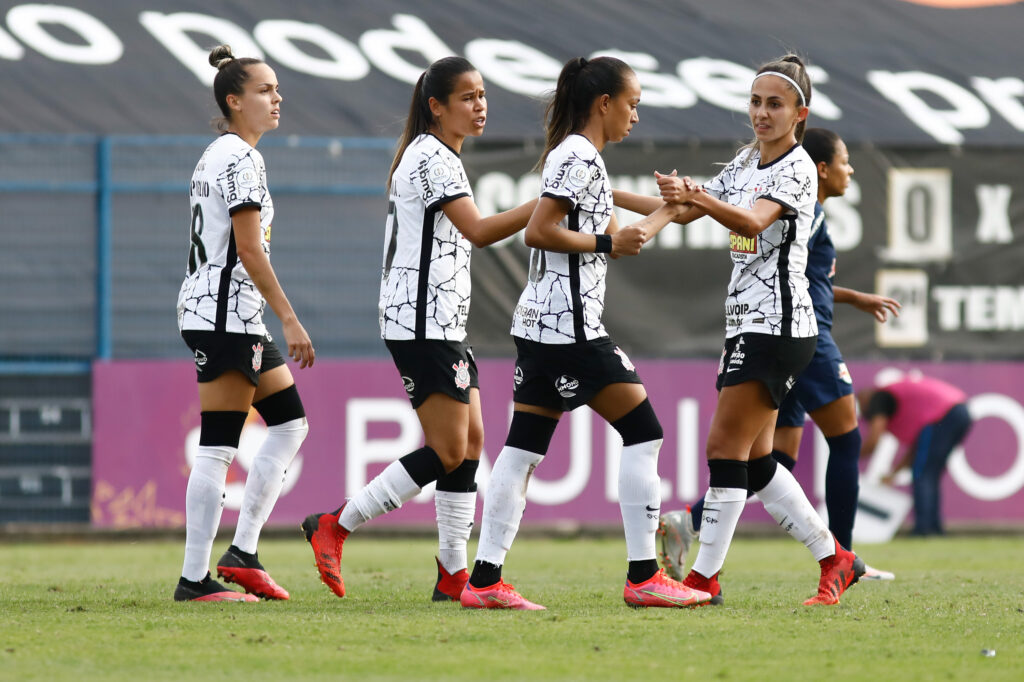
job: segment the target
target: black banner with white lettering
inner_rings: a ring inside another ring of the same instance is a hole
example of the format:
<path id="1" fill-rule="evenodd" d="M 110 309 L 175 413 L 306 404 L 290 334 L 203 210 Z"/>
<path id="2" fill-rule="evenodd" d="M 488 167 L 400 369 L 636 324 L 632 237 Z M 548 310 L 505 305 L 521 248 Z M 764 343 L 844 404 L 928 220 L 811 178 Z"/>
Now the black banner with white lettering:
<path id="1" fill-rule="evenodd" d="M 837 305 L 833 333 L 842 350 L 850 357 L 976 358 L 981 359 L 1024 357 L 1024 272 L 1020 242 L 1024 221 L 1024 168 L 1020 152 L 989 149 L 950 153 L 944 150 L 888 149 L 851 145 L 851 162 L 856 171 L 846 196 L 825 201 L 828 225 L 838 253 L 836 285 L 893 296 L 903 303 L 902 316 L 883 325 L 850 305 Z M 728 253 L 728 230 L 706 217 L 687 226 L 670 225 L 636 257 L 610 262 L 605 323 L 610 335 L 633 355 L 658 357 L 705 356 L 719 351 L 724 334 L 724 299 L 732 265 Z M 527 249 L 512 239 L 509 245 L 480 250 L 474 254 L 474 296 L 470 327 L 474 344 L 480 353 L 502 355 L 512 352 L 508 334 L 510 315 L 526 277 Z M 671 171 L 706 179 L 716 173 L 716 164 L 732 159 L 733 147 L 687 147 L 625 143 L 608 147 L 604 156 L 615 188 L 657 194 L 652 170 Z M 529 173 L 537 153 L 519 149 L 490 150 L 478 147 L 463 155 L 474 182 L 476 200 L 484 210 L 503 210 L 535 196 L 538 179 Z M 632 214 L 620 214 L 620 221 L 630 222 Z"/>
<path id="2" fill-rule="evenodd" d="M 634 134 L 641 139 L 732 142 L 742 137 L 750 79 L 758 65 L 793 49 L 808 60 L 815 89 L 811 105 L 815 123 L 837 129 L 847 140 L 877 143 L 1024 145 L 1024 84 L 1018 59 L 1024 4 L 1007 0 L 866 0 L 826 3 L 815 0 L 675 0 L 593 0 L 559 3 L 536 0 L 490 0 L 486 3 L 307 0 L 299 3 L 280 0 L 144 0 L 127 4 L 105 0 L 65 0 L 52 4 L 0 2 L 0 132 L 203 133 L 216 110 L 210 89 L 215 70 L 206 62 L 210 46 L 229 42 L 238 56 L 263 56 L 276 71 L 284 94 L 282 132 L 304 135 L 397 137 L 416 77 L 430 61 L 455 53 L 469 58 L 483 74 L 490 102 L 487 136 L 492 139 L 538 138 L 542 107 L 536 98 L 553 87 L 561 65 L 570 57 L 614 53 L 634 66 L 644 90 L 640 125 Z"/>

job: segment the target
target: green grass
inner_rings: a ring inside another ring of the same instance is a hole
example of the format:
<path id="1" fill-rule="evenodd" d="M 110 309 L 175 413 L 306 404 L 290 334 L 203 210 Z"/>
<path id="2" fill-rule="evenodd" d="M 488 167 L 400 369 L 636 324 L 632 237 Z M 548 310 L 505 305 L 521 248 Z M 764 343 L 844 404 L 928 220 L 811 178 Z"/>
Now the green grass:
<path id="1" fill-rule="evenodd" d="M 428 601 L 433 581 L 433 541 L 374 538 L 356 536 L 346 545 L 345 574 L 349 596 L 339 601 L 317 580 L 309 547 L 301 540 L 264 540 L 260 556 L 277 581 L 291 590 L 291 601 L 253 604 L 181 604 L 170 599 L 181 561 L 181 541 L 0 544 L 0 680 L 235 680 L 370 679 L 803 680 L 1020 680 L 1024 672 L 1024 544 L 1019 537 L 907 539 L 861 548 L 871 564 L 896 572 L 896 582 L 856 584 L 837 607 L 803 607 L 800 602 L 814 593 L 818 568 L 804 548 L 788 538 L 736 539 L 726 565 L 723 608 L 631 610 L 623 604 L 624 544 L 619 539 L 518 540 L 504 573 L 527 597 L 549 607 L 543 612 L 480 612 Z M 981 649 L 996 649 L 996 657 L 983 657 Z M 227 543 L 226 538 L 217 542 L 214 559 Z"/>

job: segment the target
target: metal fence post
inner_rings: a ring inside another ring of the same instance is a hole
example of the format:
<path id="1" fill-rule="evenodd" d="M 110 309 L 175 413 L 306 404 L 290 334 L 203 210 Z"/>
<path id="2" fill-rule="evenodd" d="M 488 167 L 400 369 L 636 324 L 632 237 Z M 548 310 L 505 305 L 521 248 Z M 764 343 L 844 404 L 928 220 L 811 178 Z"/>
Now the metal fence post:
<path id="1" fill-rule="evenodd" d="M 102 361 L 110 360 L 112 356 L 112 194 L 111 141 L 110 136 L 100 136 L 97 143 L 96 157 L 97 187 L 96 290 L 96 357 Z"/>

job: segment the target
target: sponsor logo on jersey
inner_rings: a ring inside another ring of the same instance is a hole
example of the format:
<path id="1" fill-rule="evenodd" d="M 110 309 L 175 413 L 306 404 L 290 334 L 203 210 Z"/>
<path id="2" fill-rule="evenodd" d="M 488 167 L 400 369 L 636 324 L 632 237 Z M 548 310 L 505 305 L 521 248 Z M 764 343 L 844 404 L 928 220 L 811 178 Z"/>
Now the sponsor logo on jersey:
<path id="1" fill-rule="evenodd" d="M 451 168 L 442 160 L 438 158 L 428 169 L 428 176 L 431 182 L 437 184 L 444 184 L 450 180 L 452 173 Z"/>
<path id="2" fill-rule="evenodd" d="M 624 367 L 628 371 L 635 371 L 635 367 L 626 354 L 617 346 L 614 348 L 614 353 L 620 356 L 620 359 Z"/>
<path id="3" fill-rule="evenodd" d="M 579 386 L 579 381 L 575 378 L 565 375 L 561 375 L 555 382 L 555 390 L 564 398 L 569 398 L 574 397 Z"/>
<path id="4" fill-rule="evenodd" d="M 452 369 L 455 370 L 455 376 L 454 378 L 456 386 L 461 390 L 467 389 L 470 385 L 470 376 L 468 363 L 464 360 L 461 360 L 457 363 L 452 365 Z"/>
<path id="5" fill-rule="evenodd" d="M 262 359 L 264 348 L 262 343 L 257 343 L 251 347 L 253 351 L 252 364 L 253 371 L 259 371 L 262 365 Z"/>
<path id="6" fill-rule="evenodd" d="M 746 237 L 734 232 L 730 232 L 729 240 L 730 242 L 730 251 L 739 253 L 752 254 L 757 254 L 757 237 Z"/>
<path id="7" fill-rule="evenodd" d="M 589 180 L 589 174 L 587 166 L 583 164 L 577 164 L 571 167 L 567 175 L 569 183 L 575 187 L 580 188 L 585 187 Z"/>
<path id="8" fill-rule="evenodd" d="M 256 188 L 259 184 L 259 177 L 254 168 L 242 168 L 237 175 L 237 185 L 243 189 L 250 190 Z"/>
<path id="9" fill-rule="evenodd" d="M 849 371 L 847 365 L 843 362 L 838 363 L 838 378 L 844 382 L 852 385 L 852 377 Z"/>
<path id="10" fill-rule="evenodd" d="M 196 350 L 194 354 L 195 356 L 195 364 L 198 372 L 202 372 L 204 367 L 207 363 L 208 359 L 206 354 L 200 350 Z"/>
<path id="11" fill-rule="evenodd" d="M 412 396 L 415 390 L 415 383 L 412 378 L 406 376 L 402 376 L 401 379 L 403 383 L 404 388 L 408 395 Z"/>
<path id="12" fill-rule="evenodd" d="M 517 365 L 514 371 L 514 385 L 517 387 L 521 385 L 523 381 L 523 372 L 521 368 Z"/>

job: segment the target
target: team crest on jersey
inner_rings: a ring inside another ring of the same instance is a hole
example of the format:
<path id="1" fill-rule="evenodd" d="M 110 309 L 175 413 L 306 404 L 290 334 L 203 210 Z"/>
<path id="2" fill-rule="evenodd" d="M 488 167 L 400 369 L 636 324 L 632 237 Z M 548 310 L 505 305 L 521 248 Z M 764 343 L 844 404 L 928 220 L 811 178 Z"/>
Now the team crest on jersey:
<path id="1" fill-rule="evenodd" d="M 844 362 L 840 362 L 838 365 L 838 378 L 842 381 L 848 384 L 852 384 L 852 376 Z"/>
<path id="2" fill-rule="evenodd" d="M 457 363 L 452 365 L 452 369 L 455 370 L 455 383 L 458 388 L 464 390 L 470 386 L 470 382 L 469 365 L 465 360 L 461 360 Z"/>
<path id="3" fill-rule="evenodd" d="M 259 371 L 262 365 L 262 357 L 264 349 L 262 343 L 257 343 L 251 347 L 253 351 L 252 364 L 253 371 Z"/>
<path id="4" fill-rule="evenodd" d="M 565 375 L 561 375 L 555 382 L 555 390 L 564 398 L 570 398 L 575 396 L 579 386 L 579 381 L 575 378 Z"/>
<path id="5" fill-rule="evenodd" d="M 617 346 L 614 348 L 614 353 L 620 356 L 620 359 L 624 367 L 628 371 L 635 371 L 635 367 L 626 354 Z"/>
<path id="6" fill-rule="evenodd" d="M 198 372 L 202 372 L 204 367 L 207 363 L 208 359 L 206 354 L 200 350 L 196 350 L 194 354 L 195 356 L 195 362 L 196 368 Z"/>
<path id="7" fill-rule="evenodd" d="M 415 390 L 415 383 L 412 378 L 406 376 L 402 376 L 401 379 L 403 383 L 404 388 L 408 395 L 412 396 Z"/>
<path id="8" fill-rule="evenodd" d="M 521 385 L 524 378 L 522 369 L 517 365 L 514 371 L 514 385 L 517 387 Z"/>

